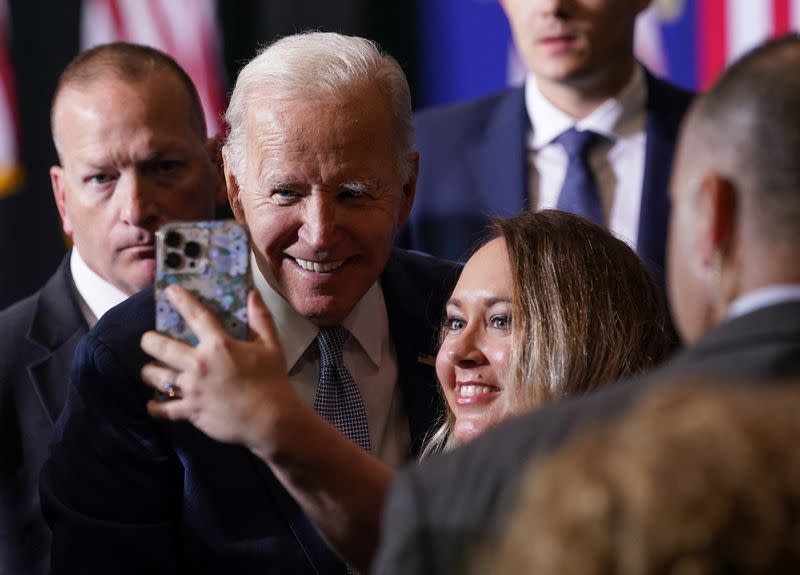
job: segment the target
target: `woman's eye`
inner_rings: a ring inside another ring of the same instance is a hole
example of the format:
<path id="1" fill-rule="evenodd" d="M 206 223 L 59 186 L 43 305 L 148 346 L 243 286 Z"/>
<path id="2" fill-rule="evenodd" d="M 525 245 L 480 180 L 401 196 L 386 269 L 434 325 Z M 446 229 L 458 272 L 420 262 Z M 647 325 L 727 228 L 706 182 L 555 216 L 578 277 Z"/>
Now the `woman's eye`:
<path id="1" fill-rule="evenodd" d="M 498 315 L 496 316 L 491 316 L 490 323 L 493 328 L 507 330 L 511 327 L 511 320 L 510 316 L 502 315 Z"/>
<path id="2" fill-rule="evenodd" d="M 464 320 L 457 317 L 449 316 L 445 323 L 445 328 L 449 331 L 456 331 L 464 328 L 465 324 Z"/>

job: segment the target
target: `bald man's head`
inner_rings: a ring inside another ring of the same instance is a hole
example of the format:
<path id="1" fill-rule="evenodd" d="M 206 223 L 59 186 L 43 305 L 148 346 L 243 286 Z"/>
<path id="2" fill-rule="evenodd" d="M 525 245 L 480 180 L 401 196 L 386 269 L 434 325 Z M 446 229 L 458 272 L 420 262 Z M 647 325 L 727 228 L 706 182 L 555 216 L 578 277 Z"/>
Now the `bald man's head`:
<path id="1" fill-rule="evenodd" d="M 729 304 L 738 297 L 761 287 L 781 283 L 800 283 L 800 76 L 800 37 L 793 35 L 768 43 L 752 51 L 728 69 L 708 92 L 698 99 L 685 120 L 674 166 L 671 190 L 673 205 L 668 246 L 668 279 L 670 300 L 680 332 L 689 341 L 696 339 L 708 328 L 726 317 Z"/>

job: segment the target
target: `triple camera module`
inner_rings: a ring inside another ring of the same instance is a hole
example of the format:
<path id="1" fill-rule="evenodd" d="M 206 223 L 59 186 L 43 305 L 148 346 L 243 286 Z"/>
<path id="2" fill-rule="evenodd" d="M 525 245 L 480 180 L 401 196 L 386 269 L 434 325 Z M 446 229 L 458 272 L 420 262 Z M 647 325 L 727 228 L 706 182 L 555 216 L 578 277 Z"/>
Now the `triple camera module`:
<path id="1" fill-rule="evenodd" d="M 164 257 L 164 265 L 169 269 L 176 272 L 194 272 L 199 270 L 205 260 L 203 250 L 202 238 L 187 237 L 179 231 L 171 230 L 166 233 L 164 237 L 164 244 L 167 248 L 167 252 Z M 198 230 L 190 230 L 190 237 L 192 232 L 196 233 Z"/>

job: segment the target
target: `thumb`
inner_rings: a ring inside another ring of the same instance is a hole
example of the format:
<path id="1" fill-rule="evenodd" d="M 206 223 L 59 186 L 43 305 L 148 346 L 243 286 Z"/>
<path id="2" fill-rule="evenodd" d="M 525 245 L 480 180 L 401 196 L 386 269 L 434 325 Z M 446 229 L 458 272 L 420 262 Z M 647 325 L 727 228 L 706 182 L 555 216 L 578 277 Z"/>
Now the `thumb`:
<path id="1" fill-rule="evenodd" d="M 251 333 L 254 340 L 262 343 L 268 347 L 280 347 L 280 343 L 271 313 L 264 303 L 260 294 L 257 290 L 251 290 L 248 296 L 248 314 Z"/>

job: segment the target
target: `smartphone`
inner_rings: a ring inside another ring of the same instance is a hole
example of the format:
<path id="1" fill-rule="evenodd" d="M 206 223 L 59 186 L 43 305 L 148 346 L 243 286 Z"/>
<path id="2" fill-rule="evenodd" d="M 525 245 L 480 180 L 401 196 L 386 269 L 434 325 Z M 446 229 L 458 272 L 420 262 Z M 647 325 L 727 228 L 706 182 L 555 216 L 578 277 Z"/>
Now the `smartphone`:
<path id="1" fill-rule="evenodd" d="M 206 307 L 212 311 L 228 334 L 236 339 L 248 339 L 247 309 L 247 297 L 252 285 L 250 269 L 250 251 L 248 234 L 245 228 L 233 220 L 174 222 L 163 225 L 156 233 L 157 265 L 155 283 L 156 313 L 156 330 L 160 332 L 193 345 L 197 345 L 198 339 L 167 299 L 164 292 L 169 285 L 177 284 L 191 291 Z"/>

